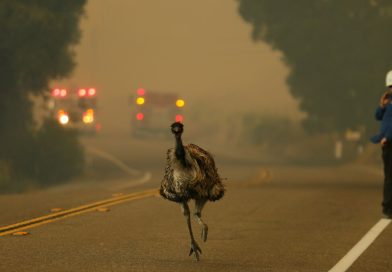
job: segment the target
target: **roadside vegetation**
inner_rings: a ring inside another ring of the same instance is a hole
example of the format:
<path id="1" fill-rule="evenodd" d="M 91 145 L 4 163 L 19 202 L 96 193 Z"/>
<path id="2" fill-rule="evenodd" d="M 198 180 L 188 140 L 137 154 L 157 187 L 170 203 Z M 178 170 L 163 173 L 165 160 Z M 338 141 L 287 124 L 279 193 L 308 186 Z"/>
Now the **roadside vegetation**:
<path id="1" fill-rule="evenodd" d="M 0 192 L 25 188 L 31 186 L 40 186 L 63 182 L 81 173 L 83 166 L 83 151 L 78 141 L 75 132 L 67 131 L 60 127 L 52 120 L 45 120 L 39 128 L 33 119 L 33 107 L 32 96 L 46 98 L 49 94 L 49 81 L 60 79 L 68 76 L 75 66 L 73 46 L 77 44 L 80 38 L 79 21 L 83 14 L 86 0 L 59 1 L 45 0 L 15 0 L 13 1 L 0 1 L 0 31 L 3 35 L 0 41 L 0 186 Z"/>
<path id="2" fill-rule="evenodd" d="M 239 138 L 238 142 L 244 143 L 253 147 L 260 152 L 260 159 L 277 163 L 319 164 L 343 163 L 352 162 L 361 158 L 370 145 L 364 135 L 357 139 L 348 139 L 344 133 L 320 132 L 309 133 L 305 130 L 300 121 L 291 120 L 286 117 L 278 117 L 269 115 L 251 114 L 247 114 L 242 117 L 242 132 Z M 336 145 L 341 145 L 341 150 L 337 152 Z"/>
<path id="3" fill-rule="evenodd" d="M 306 1 L 239 0 L 238 12 L 243 19 L 252 26 L 252 37 L 254 41 L 263 41 L 282 53 L 284 62 L 291 71 L 286 81 L 293 97 L 297 99 L 300 108 L 306 115 L 302 122 L 303 127 L 307 132 L 316 133 L 338 133 L 343 134 L 349 129 L 361 131 L 369 136 L 376 130 L 377 124 L 374 120 L 374 111 L 380 96 L 385 90 L 385 75 L 391 69 L 392 55 L 389 44 L 390 35 L 390 29 L 392 25 L 392 1 L 380 0 L 366 0 L 328 1 L 324 0 Z"/>

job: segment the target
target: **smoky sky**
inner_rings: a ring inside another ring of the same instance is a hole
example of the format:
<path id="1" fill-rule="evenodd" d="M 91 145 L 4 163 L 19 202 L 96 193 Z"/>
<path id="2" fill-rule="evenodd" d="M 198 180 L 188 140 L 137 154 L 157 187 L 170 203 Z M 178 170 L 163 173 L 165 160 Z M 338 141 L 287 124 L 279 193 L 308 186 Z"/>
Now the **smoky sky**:
<path id="1" fill-rule="evenodd" d="M 129 118 L 129 96 L 140 87 L 161 92 L 175 92 L 185 99 L 187 109 L 206 121 L 237 114 L 249 113 L 272 114 L 297 119 L 301 117 L 296 102 L 290 95 L 285 81 L 289 70 L 282 61 L 280 52 L 273 51 L 264 43 L 254 43 L 251 39 L 251 26 L 245 23 L 238 14 L 236 1 L 216 1 L 204 0 L 194 1 L 172 0 L 168 1 L 150 0 L 137 1 L 133 0 L 94 0 L 87 3 L 85 16 L 81 23 L 82 37 L 80 44 L 75 48 L 77 67 L 70 78 L 51 85 L 82 86 L 95 86 L 98 91 L 102 123 L 107 127 L 124 128 Z"/>

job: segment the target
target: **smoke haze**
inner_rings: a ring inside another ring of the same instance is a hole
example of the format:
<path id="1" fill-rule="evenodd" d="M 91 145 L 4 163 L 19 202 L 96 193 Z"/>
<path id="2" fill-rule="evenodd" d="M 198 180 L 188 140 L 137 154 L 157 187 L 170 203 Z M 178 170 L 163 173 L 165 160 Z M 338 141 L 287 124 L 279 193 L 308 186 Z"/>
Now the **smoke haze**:
<path id="1" fill-rule="evenodd" d="M 186 100 L 188 110 L 201 119 L 219 121 L 218 117 L 225 117 L 235 114 L 250 112 L 272 114 L 297 119 L 301 117 L 294 99 L 290 96 L 285 81 L 288 71 L 282 62 L 280 53 L 273 51 L 263 43 L 253 43 L 250 37 L 251 27 L 244 22 L 238 14 L 236 1 L 212 1 L 204 0 L 191 2 L 178 0 L 166 1 L 154 1 L 150 0 L 138 1 L 119 0 L 113 1 L 96 0 L 88 2 L 85 17 L 81 24 L 82 32 L 81 44 L 76 48 L 78 66 L 69 80 L 60 84 L 79 86 L 95 86 L 98 90 L 102 124 L 105 130 L 128 130 L 129 116 L 129 97 L 139 86 L 151 90 L 176 92 Z"/>

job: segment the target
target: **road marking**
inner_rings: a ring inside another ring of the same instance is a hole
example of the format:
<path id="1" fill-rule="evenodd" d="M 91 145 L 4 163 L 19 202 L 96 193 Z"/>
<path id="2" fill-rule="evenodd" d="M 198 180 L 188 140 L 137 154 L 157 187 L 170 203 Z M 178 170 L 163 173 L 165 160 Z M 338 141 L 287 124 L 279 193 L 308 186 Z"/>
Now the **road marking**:
<path id="1" fill-rule="evenodd" d="M 114 156 L 108 153 L 103 151 L 96 148 L 90 147 L 86 147 L 86 150 L 92 154 L 105 159 L 112 162 L 112 163 L 116 165 L 122 170 L 127 173 L 131 175 L 139 175 L 140 173 L 140 171 L 133 169 L 128 166 L 123 162 Z"/>
<path id="2" fill-rule="evenodd" d="M 108 160 L 130 176 L 141 175 L 142 172 L 138 170 L 131 168 L 119 159 L 111 154 L 109 154 L 109 153 L 93 147 L 85 147 L 87 151 L 88 152 L 98 157 Z M 128 182 L 125 184 L 114 186 L 111 187 L 112 190 L 118 190 L 132 187 L 146 183 L 151 177 L 153 175 L 149 172 L 145 172 L 141 177 L 136 180 L 132 182 Z"/>
<path id="3" fill-rule="evenodd" d="M 151 179 L 152 175 L 150 172 L 146 172 L 143 176 L 136 180 L 131 181 L 133 182 L 128 182 L 115 185 L 111 186 L 110 189 L 111 191 L 115 191 L 127 189 L 140 185 L 145 183 Z"/>
<path id="4" fill-rule="evenodd" d="M 343 272 L 347 270 L 355 261 L 374 241 L 381 233 L 391 222 L 391 219 L 385 219 L 383 218 L 378 221 L 368 232 L 337 264 L 328 271 L 331 272 Z"/>
<path id="5" fill-rule="evenodd" d="M 98 208 L 111 206 L 125 202 L 136 200 L 159 195 L 157 188 L 144 191 L 133 193 L 128 194 L 84 205 L 74 208 L 55 213 L 50 214 L 25 221 L 2 227 L 0 227 L 0 236 L 3 236 L 42 225 L 57 221 L 66 218 L 78 215 L 89 212 L 94 211 Z"/>

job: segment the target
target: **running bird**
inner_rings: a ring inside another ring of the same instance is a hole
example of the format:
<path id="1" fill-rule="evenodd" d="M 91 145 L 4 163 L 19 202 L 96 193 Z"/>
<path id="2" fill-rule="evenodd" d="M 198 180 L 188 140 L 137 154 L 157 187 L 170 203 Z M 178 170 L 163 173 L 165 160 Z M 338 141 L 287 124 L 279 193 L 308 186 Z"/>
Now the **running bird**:
<path id="1" fill-rule="evenodd" d="M 183 123 L 176 122 L 171 125 L 171 131 L 174 135 L 175 141 L 175 148 L 170 148 L 167 152 L 167 163 L 163 180 L 161 181 L 160 194 L 167 199 L 179 203 L 187 222 L 191 240 L 190 256 L 194 253 L 197 261 L 199 261 L 199 256 L 202 252 L 193 235 L 190 217 L 190 211 L 188 203 L 192 198 L 195 202 L 195 218 L 202 228 L 201 237 L 204 242 L 207 240 L 208 230 L 208 226 L 201 220 L 201 212 L 207 201 L 216 201 L 223 197 L 225 190 L 224 186 L 218 174 L 213 157 L 206 151 L 196 145 L 192 144 L 184 146 L 181 138 L 183 131 Z"/>

